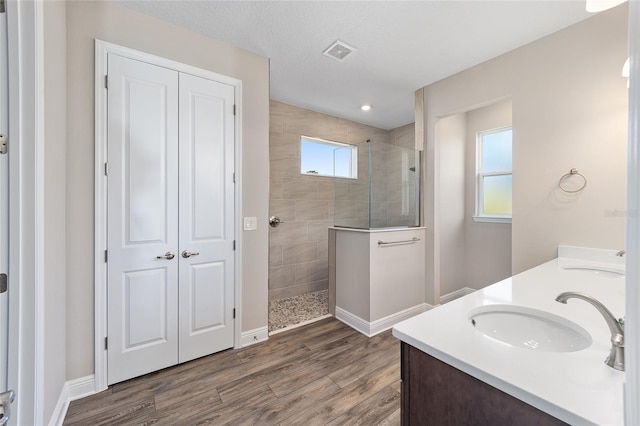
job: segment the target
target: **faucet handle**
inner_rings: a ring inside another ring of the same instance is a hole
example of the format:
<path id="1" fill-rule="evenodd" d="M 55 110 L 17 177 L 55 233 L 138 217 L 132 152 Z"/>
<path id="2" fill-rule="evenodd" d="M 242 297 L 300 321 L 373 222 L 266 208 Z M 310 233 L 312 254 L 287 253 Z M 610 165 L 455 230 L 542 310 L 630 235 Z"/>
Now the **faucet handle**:
<path id="1" fill-rule="evenodd" d="M 623 317 L 618 319 L 618 322 L 624 331 L 625 318 Z"/>

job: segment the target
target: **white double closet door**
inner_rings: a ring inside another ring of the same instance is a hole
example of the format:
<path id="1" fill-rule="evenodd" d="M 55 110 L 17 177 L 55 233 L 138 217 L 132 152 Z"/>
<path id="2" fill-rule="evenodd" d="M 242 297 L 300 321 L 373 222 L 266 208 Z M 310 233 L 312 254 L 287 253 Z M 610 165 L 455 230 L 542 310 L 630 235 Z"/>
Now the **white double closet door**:
<path id="1" fill-rule="evenodd" d="M 114 383 L 229 348 L 234 345 L 234 90 L 232 86 L 109 53 L 108 64 L 107 280 L 108 287 L 108 384 Z"/>

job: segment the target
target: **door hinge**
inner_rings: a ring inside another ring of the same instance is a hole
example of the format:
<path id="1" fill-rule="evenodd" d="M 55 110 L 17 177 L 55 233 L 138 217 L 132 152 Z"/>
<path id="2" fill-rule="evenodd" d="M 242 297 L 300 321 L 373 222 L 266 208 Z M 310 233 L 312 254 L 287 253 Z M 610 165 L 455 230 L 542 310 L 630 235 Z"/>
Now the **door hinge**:
<path id="1" fill-rule="evenodd" d="M 233 317 L 235 320 L 236 316 L 236 310 L 234 307 L 233 312 Z"/>
<path id="2" fill-rule="evenodd" d="M 235 117 L 236 113 L 236 106 L 234 103 L 233 108 L 233 114 Z"/>
<path id="3" fill-rule="evenodd" d="M 105 250 L 104 253 L 104 260 L 106 264 L 108 260 L 108 250 Z"/>
<path id="4" fill-rule="evenodd" d="M 235 252 L 236 248 L 236 240 L 233 240 L 233 249 Z"/>
<path id="5" fill-rule="evenodd" d="M 0 134 L 0 154 L 6 154 L 8 150 L 8 140 L 7 135 L 4 134 Z"/>
<path id="6" fill-rule="evenodd" d="M 104 165 L 104 172 L 105 176 L 108 176 L 108 162 L 105 162 Z"/>
<path id="7" fill-rule="evenodd" d="M 6 11 L 6 4 L 5 0 L 0 0 L 0 13 L 5 13 Z"/>
<path id="8" fill-rule="evenodd" d="M 108 75 L 105 75 L 105 89 L 108 89 Z"/>
<path id="9" fill-rule="evenodd" d="M 236 183 L 236 175 L 234 171 L 233 176 L 233 183 Z"/>
<path id="10" fill-rule="evenodd" d="M 6 273 L 1 273 L 0 276 L 0 294 L 6 292 L 8 288 L 8 277 Z"/>
<path id="11" fill-rule="evenodd" d="M 105 337 L 104 343 L 105 345 L 105 350 L 108 350 L 108 337 Z"/>

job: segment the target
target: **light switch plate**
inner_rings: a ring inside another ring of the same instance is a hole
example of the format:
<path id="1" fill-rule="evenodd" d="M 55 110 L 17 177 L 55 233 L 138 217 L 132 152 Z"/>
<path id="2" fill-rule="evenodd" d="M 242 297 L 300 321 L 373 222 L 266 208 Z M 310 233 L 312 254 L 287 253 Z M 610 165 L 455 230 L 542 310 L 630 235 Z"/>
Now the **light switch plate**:
<path id="1" fill-rule="evenodd" d="M 257 218 L 255 217 L 245 217 L 244 220 L 244 230 L 248 231 L 251 230 L 256 230 L 257 228 Z"/>

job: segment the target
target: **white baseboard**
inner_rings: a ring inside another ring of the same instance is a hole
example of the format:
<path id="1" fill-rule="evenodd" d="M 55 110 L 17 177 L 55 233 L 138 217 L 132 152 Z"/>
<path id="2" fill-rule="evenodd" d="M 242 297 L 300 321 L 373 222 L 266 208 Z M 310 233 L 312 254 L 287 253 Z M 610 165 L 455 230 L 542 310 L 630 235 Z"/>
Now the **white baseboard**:
<path id="1" fill-rule="evenodd" d="M 268 340 L 268 326 L 259 328 L 247 331 L 241 333 L 240 347 L 244 347 Z"/>
<path id="2" fill-rule="evenodd" d="M 62 388 L 54 411 L 48 424 L 52 426 L 62 426 L 67 413 L 70 402 L 93 394 L 95 393 L 95 382 L 94 375 L 91 375 L 65 382 Z"/>
<path id="3" fill-rule="evenodd" d="M 441 296 L 440 299 L 440 304 L 444 304 L 454 300 L 472 293 L 476 291 L 475 289 L 474 289 L 466 287 L 463 288 L 455 291 Z"/>
<path id="4" fill-rule="evenodd" d="M 95 379 L 94 375 L 87 376 L 72 380 L 66 382 L 68 387 L 69 400 L 74 401 L 96 393 L 95 388 Z"/>
<path id="5" fill-rule="evenodd" d="M 48 423 L 51 426 L 62 426 L 70 403 L 67 382 L 65 382 L 62 388 L 56 405 L 50 419 Z"/>
<path id="6" fill-rule="evenodd" d="M 374 336 L 393 327 L 397 323 L 433 308 L 433 306 L 423 303 L 372 322 L 369 322 L 337 306 L 336 307 L 336 318 L 360 332 L 368 337 Z"/>

